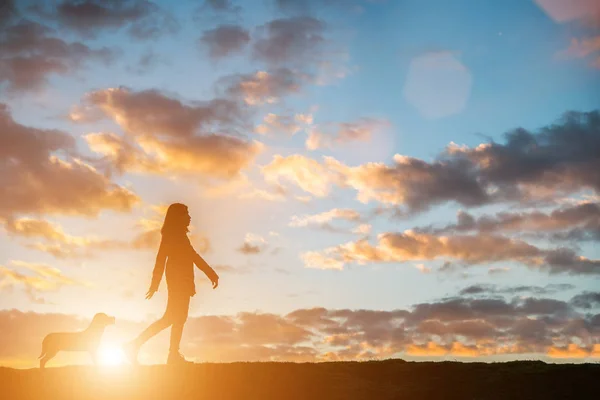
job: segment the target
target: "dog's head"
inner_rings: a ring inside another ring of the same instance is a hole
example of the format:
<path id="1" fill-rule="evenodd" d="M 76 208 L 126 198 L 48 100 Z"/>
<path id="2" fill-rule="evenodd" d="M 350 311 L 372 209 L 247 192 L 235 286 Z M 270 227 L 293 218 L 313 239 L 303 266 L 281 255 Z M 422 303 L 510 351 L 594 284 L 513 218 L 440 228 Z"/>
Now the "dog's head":
<path id="1" fill-rule="evenodd" d="M 107 315 L 108 314 L 102 313 L 97 313 L 93 318 L 91 323 L 92 325 L 101 326 L 106 326 L 111 325 L 115 323 L 115 317 Z"/>

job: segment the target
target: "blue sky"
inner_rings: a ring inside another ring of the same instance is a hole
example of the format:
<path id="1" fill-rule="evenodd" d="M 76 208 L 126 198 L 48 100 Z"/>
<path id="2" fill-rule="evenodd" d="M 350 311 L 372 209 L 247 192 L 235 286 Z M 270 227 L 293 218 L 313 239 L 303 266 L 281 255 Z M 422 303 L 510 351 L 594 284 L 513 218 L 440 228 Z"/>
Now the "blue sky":
<path id="1" fill-rule="evenodd" d="M 15 150 L 31 134 L 30 151 L 6 155 L 20 162 L 0 166 L 5 184 L 0 196 L 18 200 L 0 205 L 0 273 L 0 309 L 65 314 L 88 318 L 100 307 L 124 320 L 143 321 L 161 314 L 166 288 L 152 302 L 144 301 L 165 206 L 180 201 L 190 206 L 195 247 L 210 243 L 203 255 L 221 276 L 220 288 L 213 292 L 199 270 L 190 314 L 196 318 L 264 313 L 284 317 L 294 310 L 417 310 L 419 304 L 443 305 L 448 301 L 473 301 L 462 289 L 480 286 L 478 296 L 518 305 L 530 298 L 554 299 L 570 309 L 565 326 L 577 319 L 592 325 L 578 353 L 567 342 L 499 343 L 500 333 L 488 339 L 517 359 L 530 351 L 540 357 L 559 353 L 579 360 L 600 355 L 600 336 L 592 320 L 598 308 L 577 309 L 573 297 L 598 289 L 600 217 L 556 221 L 553 213 L 583 206 L 596 213 L 599 187 L 592 174 L 599 157 L 590 153 L 600 134 L 594 118 L 600 105 L 599 10 L 594 1 L 578 0 L 569 8 L 553 0 L 521 1 L 367 1 L 241 1 L 126 2 L 119 6 L 85 0 L 92 12 L 68 11 L 75 1 L 31 2 L 19 4 L 4 24 L 5 32 L 35 32 L 33 23 L 53 29 L 39 35 L 87 47 L 90 53 L 60 53 L 47 44 L 39 46 L 16 33 L 1 35 L 0 71 L 0 101 L 8 106 L 7 118 L 24 128 L 13 136 L 14 123 L 4 127 L 5 147 Z M 491 350 L 483 338 L 436 336 L 404 324 L 413 336 L 413 343 L 346 342 L 347 350 L 369 343 L 368 354 L 415 356 L 431 342 L 457 356 L 456 343 L 471 347 L 480 358 L 508 353 Z M 517 227 L 439 229 L 456 221 L 459 210 L 484 220 L 518 215 L 528 219 Z M 523 128 L 542 153 L 526 152 L 504 135 Z M 75 139 L 77 148 L 52 147 L 49 129 Z M 40 56 L 34 69 L 13 69 L 16 58 Z M 51 176 L 24 168 L 39 149 L 39 168 Z M 556 310 L 527 316 L 531 320 L 565 317 Z M 569 263 L 554 261 L 560 249 L 572 251 Z M 576 126 L 561 118 L 569 111 L 580 113 Z M 72 166 L 54 173 L 53 156 Z M 113 192 L 128 193 L 120 204 L 108 201 Z M 137 24 L 150 29 L 144 38 L 131 32 Z M 218 111 L 212 100 L 225 101 L 230 111 Z M 345 357 L 335 349 L 316 358 Z M 549 216 L 544 226 L 531 222 L 541 214 Z M 47 67 L 42 61 L 62 64 L 63 72 Z M 106 61 L 96 52 L 103 48 L 111 55 Z M 452 322 L 431 317 L 449 330 Z M 76 185 L 78 168 L 87 178 Z M 96 134 L 100 144 L 94 147 L 89 134 Z M 56 187 L 68 196 L 50 196 Z M 145 234 L 154 241 L 135 244 Z M 577 239 L 556 239 L 577 232 Z M 312 220 L 293 227 L 294 219 Z M 365 233 L 351 232 L 362 223 Z M 109 145 L 109 132 L 119 143 Z M 240 251 L 245 242 L 253 252 Z M 215 134 L 215 142 L 202 141 Z"/>

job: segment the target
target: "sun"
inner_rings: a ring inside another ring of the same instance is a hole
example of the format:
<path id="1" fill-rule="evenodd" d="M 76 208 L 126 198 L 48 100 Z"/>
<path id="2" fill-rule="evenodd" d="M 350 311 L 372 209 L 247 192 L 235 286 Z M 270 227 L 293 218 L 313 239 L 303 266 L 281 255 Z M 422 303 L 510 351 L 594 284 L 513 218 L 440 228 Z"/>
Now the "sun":
<path id="1" fill-rule="evenodd" d="M 107 366 L 117 366 L 125 363 L 125 356 L 122 349 L 118 346 L 110 344 L 105 344 L 107 345 L 102 345 L 98 351 L 98 361 L 100 365 Z"/>

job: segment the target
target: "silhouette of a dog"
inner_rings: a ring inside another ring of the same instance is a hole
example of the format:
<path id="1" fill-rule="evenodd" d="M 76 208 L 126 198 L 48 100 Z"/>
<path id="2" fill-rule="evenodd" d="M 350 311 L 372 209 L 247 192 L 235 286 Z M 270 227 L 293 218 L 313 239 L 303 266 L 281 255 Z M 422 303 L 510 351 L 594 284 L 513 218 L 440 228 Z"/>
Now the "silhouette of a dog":
<path id="1" fill-rule="evenodd" d="M 60 351 L 87 351 L 91 356 L 94 363 L 96 363 L 96 354 L 104 331 L 107 326 L 115 323 L 115 318 L 103 313 L 98 313 L 93 318 L 89 326 L 85 330 L 78 332 L 61 332 L 48 334 L 43 340 L 41 353 L 38 359 L 40 359 L 40 368 L 44 368 L 47 362 L 55 356 Z"/>

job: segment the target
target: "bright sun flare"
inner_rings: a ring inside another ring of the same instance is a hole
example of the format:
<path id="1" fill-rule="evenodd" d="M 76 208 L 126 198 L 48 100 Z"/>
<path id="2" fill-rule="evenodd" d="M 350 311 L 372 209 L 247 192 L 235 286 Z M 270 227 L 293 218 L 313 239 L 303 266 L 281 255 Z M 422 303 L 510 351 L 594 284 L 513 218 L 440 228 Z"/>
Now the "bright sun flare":
<path id="1" fill-rule="evenodd" d="M 125 361 L 125 356 L 121 348 L 115 345 L 103 345 L 98 352 L 98 356 L 99 364 L 106 366 L 115 366 L 123 364 Z"/>

